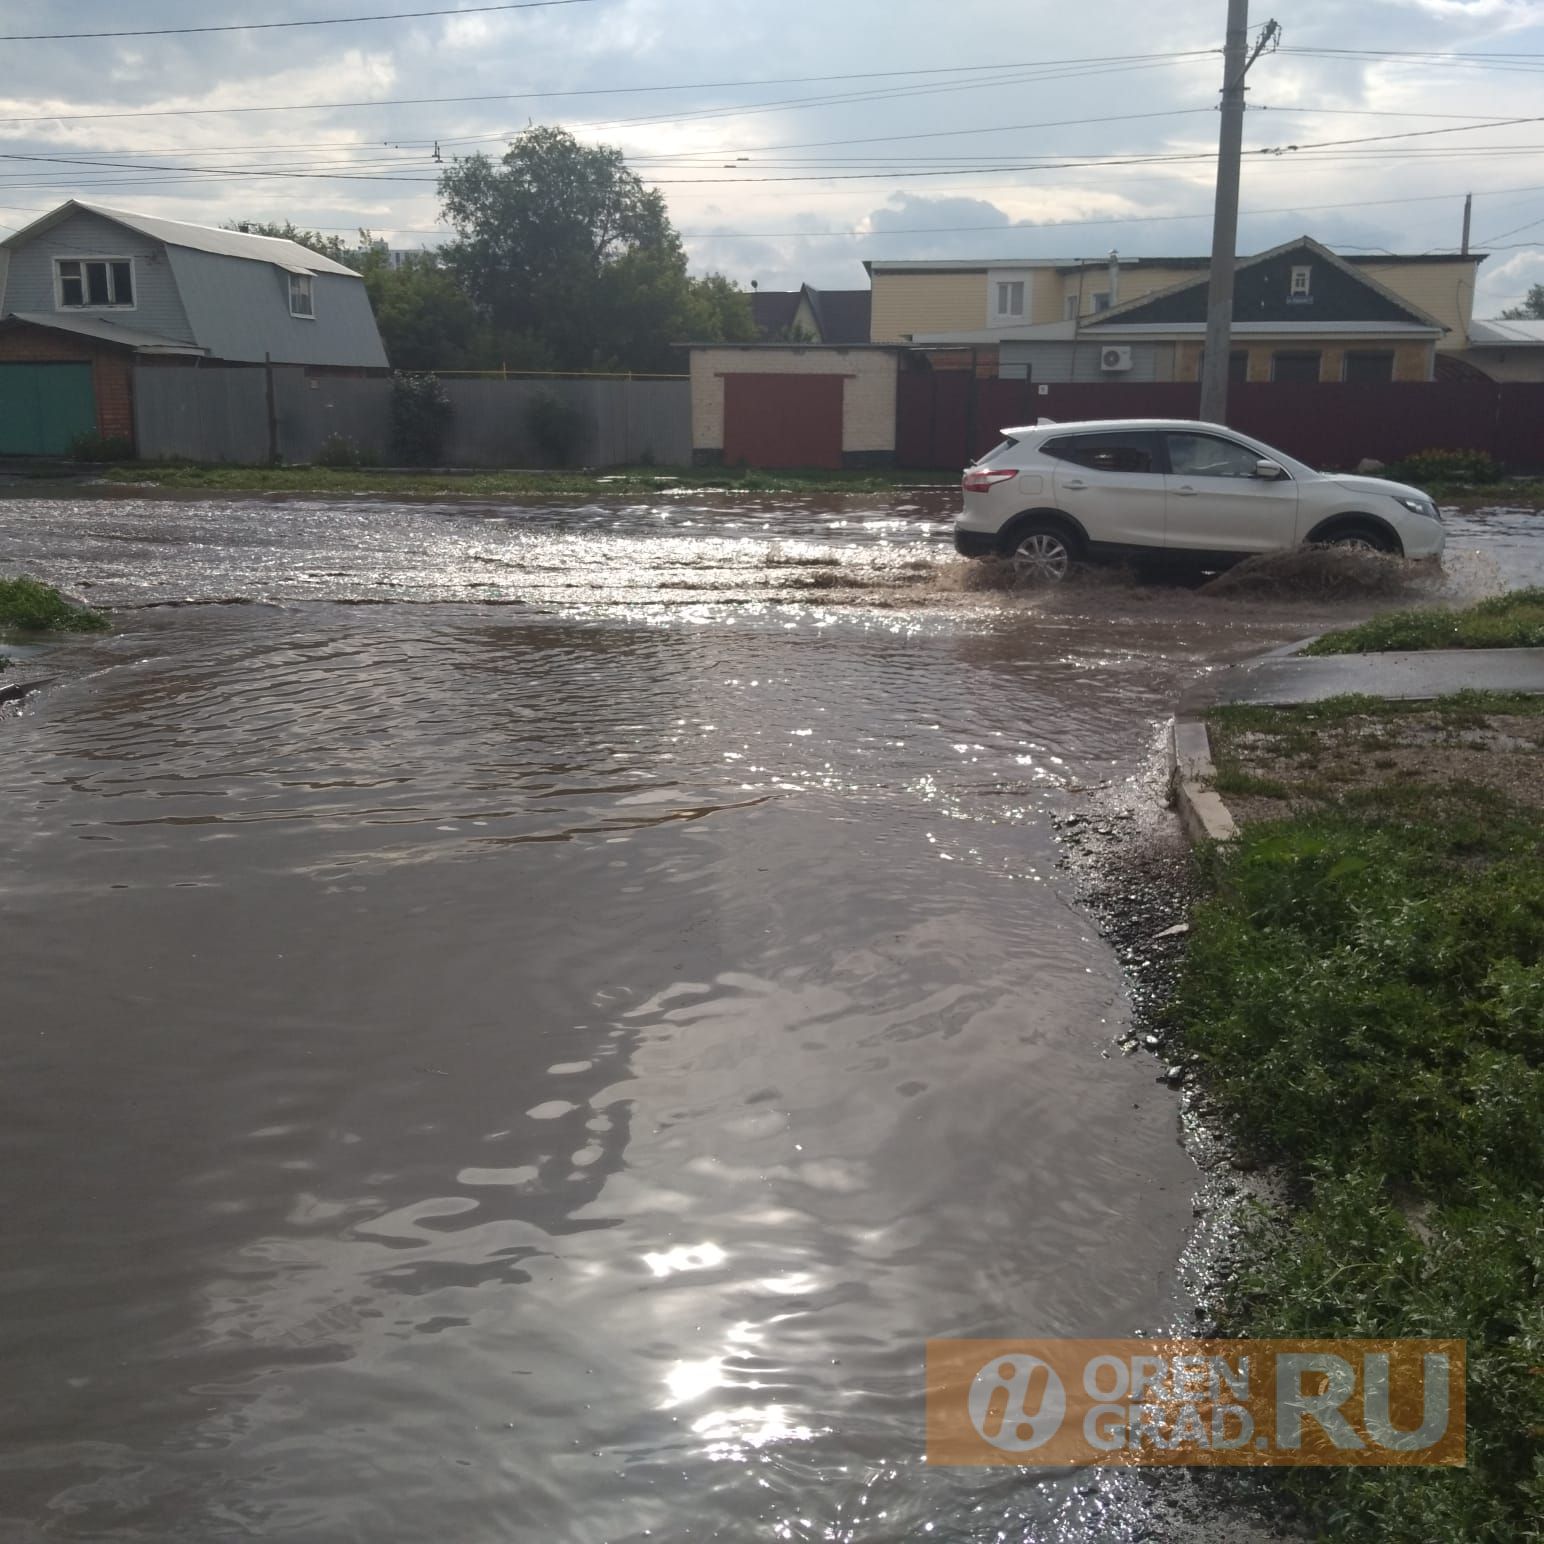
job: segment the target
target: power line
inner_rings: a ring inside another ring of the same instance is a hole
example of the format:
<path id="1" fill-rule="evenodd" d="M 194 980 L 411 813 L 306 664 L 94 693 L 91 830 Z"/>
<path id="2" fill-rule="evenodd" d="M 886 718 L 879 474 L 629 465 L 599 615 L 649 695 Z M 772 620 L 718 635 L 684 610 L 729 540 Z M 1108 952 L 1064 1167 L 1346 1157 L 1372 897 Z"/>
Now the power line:
<path id="1" fill-rule="evenodd" d="M 127 152 L 100 151 L 105 155 L 204 157 L 223 154 L 274 155 L 303 150 L 353 150 L 362 152 L 380 149 L 413 150 L 506 139 L 521 131 L 510 129 L 474 136 L 437 135 L 420 139 L 299 141 L 279 140 L 205 146 L 155 146 Z M 1194 107 L 1130 114 L 1012 124 L 987 125 L 968 129 L 940 130 L 810 142 L 782 142 L 752 147 L 750 154 L 758 155 L 787 150 L 831 148 L 1123 122 L 1214 114 L 1215 107 Z M 1301 107 L 1252 104 L 1250 111 L 1297 117 L 1339 117 L 1348 116 L 1460 120 L 1472 127 L 1504 125 L 1517 120 L 1503 118 L 1476 119 L 1473 114 L 1388 110 Z M 629 156 L 629 164 L 636 166 L 695 159 L 713 161 L 744 152 L 740 144 L 720 148 Z"/>
<path id="2" fill-rule="evenodd" d="M 526 10 L 595 3 L 599 0 L 517 0 L 511 3 L 340 17 L 112 31 L 0 35 L 0 42 L 106 39 L 257 31 L 353 24 Z"/>
<path id="3" fill-rule="evenodd" d="M 977 74 L 1098 64 L 1119 64 L 1143 61 L 1185 60 L 1212 55 L 1216 50 L 1207 50 L 1034 61 L 828 75 L 559 90 L 542 90 L 458 96 L 362 100 L 202 108 L 148 109 L 67 114 L 46 114 L 0 119 L 0 125 L 115 120 L 151 117 L 207 116 L 299 111 L 327 111 L 399 106 L 445 105 L 729 89 L 754 89 L 766 86 L 899 78 L 948 74 Z"/>
<path id="4" fill-rule="evenodd" d="M 1009 74 L 963 82 L 887 89 L 823 97 L 793 98 L 774 102 L 663 113 L 639 118 L 605 120 L 566 125 L 573 131 L 610 130 L 725 117 L 748 117 L 774 111 L 892 99 L 904 96 L 942 94 L 964 90 L 978 90 L 1007 85 L 1036 85 L 1044 82 L 1132 72 L 1200 62 L 1212 58 L 1211 50 L 1184 56 L 1156 57 L 1150 62 L 1112 64 L 1094 68 Z"/>

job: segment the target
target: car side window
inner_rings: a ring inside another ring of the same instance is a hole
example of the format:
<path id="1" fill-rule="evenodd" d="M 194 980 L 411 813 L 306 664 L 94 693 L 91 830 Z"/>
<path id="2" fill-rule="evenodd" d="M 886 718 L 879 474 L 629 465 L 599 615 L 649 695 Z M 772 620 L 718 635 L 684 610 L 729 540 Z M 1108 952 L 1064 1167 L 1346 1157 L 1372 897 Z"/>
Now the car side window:
<path id="1" fill-rule="evenodd" d="M 1174 474 L 1202 477 L 1253 478 L 1262 455 L 1250 447 L 1209 435 L 1185 433 L 1169 433 L 1166 438 L 1170 467 Z"/>
<path id="2" fill-rule="evenodd" d="M 1156 470 L 1153 437 L 1147 434 L 1112 432 L 1105 434 L 1090 434 L 1059 437 L 1042 445 L 1042 454 L 1099 471 L 1131 474 L 1150 473 Z"/>

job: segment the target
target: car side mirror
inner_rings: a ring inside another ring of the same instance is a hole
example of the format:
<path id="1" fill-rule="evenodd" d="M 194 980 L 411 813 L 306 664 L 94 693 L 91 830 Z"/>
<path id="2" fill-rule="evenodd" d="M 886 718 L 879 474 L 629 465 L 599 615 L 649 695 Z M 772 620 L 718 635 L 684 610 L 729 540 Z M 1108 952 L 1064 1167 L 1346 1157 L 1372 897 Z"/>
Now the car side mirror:
<path id="1" fill-rule="evenodd" d="M 1260 459 L 1256 464 L 1254 476 L 1266 480 L 1278 480 L 1287 476 L 1286 471 L 1280 464 L 1268 459 Z"/>

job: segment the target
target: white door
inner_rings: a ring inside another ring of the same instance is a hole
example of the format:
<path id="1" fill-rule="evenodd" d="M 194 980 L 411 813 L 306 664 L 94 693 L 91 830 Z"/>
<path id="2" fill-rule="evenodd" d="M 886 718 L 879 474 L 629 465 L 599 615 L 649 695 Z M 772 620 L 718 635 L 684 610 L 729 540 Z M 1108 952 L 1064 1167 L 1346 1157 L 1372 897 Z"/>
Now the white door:
<path id="1" fill-rule="evenodd" d="M 1259 477 L 1257 467 L 1262 458 L 1257 450 L 1222 436 L 1207 433 L 1164 431 L 1168 461 L 1166 519 L 1167 544 L 1170 549 L 1225 553 L 1252 553 L 1291 547 L 1297 540 L 1298 487 L 1288 475 L 1273 479 Z"/>
<path id="2" fill-rule="evenodd" d="M 1054 482 L 1057 506 L 1076 518 L 1093 542 L 1151 547 L 1163 547 L 1167 481 L 1163 474 L 1158 433 L 1150 431 L 1111 430 L 1058 436 L 1042 445 L 1041 453 L 1057 461 Z"/>

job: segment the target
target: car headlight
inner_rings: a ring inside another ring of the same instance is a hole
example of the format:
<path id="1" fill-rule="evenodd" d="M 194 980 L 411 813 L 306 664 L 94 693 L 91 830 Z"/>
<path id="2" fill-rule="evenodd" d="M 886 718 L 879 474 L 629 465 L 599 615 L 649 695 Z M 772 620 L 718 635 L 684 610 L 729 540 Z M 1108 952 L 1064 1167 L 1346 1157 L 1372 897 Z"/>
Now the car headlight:
<path id="1" fill-rule="evenodd" d="M 1441 522 L 1440 511 L 1432 500 L 1421 498 L 1401 496 L 1393 496 L 1396 502 L 1409 511 L 1417 515 Z"/>

